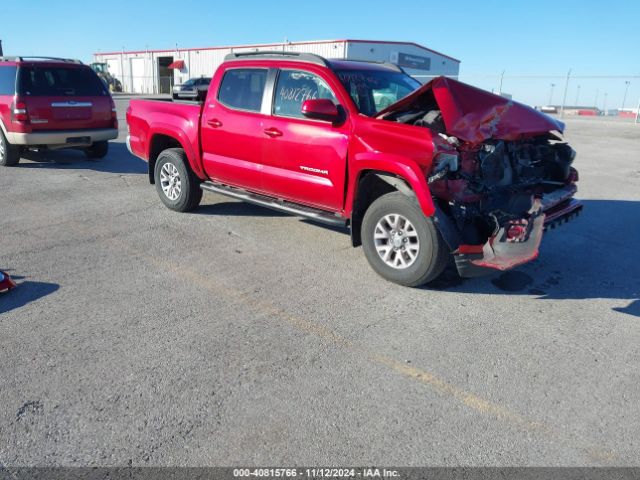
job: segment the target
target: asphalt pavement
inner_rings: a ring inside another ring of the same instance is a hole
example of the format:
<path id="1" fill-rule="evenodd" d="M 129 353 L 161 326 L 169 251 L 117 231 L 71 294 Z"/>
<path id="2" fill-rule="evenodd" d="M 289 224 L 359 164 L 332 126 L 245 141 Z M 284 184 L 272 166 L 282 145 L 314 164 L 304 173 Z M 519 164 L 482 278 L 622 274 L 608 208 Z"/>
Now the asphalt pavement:
<path id="1" fill-rule="evenodd" d="M 540 466 L 638 465 L 640 456 L 640 222 L 640 125 L 594 119 L 569 119 L 567 137 L 576 150 L 584 214 L 545 236 L 539 260 L 511 272 L 462 282 L 452 271 L 430 289 L 409 289 L 386 282 L 371 271 L 360 248 L 352 249 L 347 233 L 207 192 L 197 211 L 180 215 L 165 208 L 148 182 L 145 163 L 126 152 L 123 131 L 104 160 L 93 161 L 76 151 L 32 153 L 16 167 L 0 169 L 0 268 L 14 276 L 19 288 L 0 297 L 0 462 L 8 466 L 249 465 Z M 117 100 L 123 130 L 127 99 Z"/>

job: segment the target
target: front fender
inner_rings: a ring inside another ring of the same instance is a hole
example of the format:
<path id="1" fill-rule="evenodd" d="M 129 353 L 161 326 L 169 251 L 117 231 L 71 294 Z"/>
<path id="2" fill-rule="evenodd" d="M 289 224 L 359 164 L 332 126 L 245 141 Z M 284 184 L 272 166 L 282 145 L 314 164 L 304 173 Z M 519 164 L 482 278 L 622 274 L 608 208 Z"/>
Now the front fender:
<path id="1" fill-rule="evenodd" d="M 435 214 L 435 206 L 427 183 L 426 177 L 419 164 L 412 159 L 399 155 L 376 152 L 364 152 L 353 155 L 349 171 L 349 178 L 353 179 L 350 183 L 350 188 L 347 197 L 345 208 L 345 212 L 351 214 L 357 191 L 358 182 L 364 172 L 369 171 L 388 173 L 395 175 L 405 180 L 412 189 L 425 216 L 430 217 Z"/>

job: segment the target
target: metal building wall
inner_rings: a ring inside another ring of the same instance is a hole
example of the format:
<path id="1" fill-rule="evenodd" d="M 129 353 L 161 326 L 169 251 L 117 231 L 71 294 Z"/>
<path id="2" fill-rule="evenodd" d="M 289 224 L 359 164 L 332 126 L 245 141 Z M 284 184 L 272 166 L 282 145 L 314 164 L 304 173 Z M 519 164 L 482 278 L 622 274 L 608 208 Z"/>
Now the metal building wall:
<path id="1" fill-rule="evenodd" d="M 403 67 L 406 72 L 420 81 L 424 83 L 428 81 L 433 77 L 443 75 L 457 78 L 459 74 L 459 70 L 460 62 L 449 57 L 419 46 L 408 43 L 388 43 L 366 42 L 348 42 L 346 57 L 350 59 L 397 62 L 396 58 L 399 53 L 402 53 L 430 59 L 430 68 L 427 70 Z"/>
<path id="2" fill-rule="evenodd" d="M 398 52 L 430 58 L 430 67 L 428 71 L 408 68 L 404 68 L 409 74 L 424 82 L 435 76 L 442 75 L 457 77 L 459 73 L 459 62 L 451 58 L 411 43 L 399 43 L 340 41 L 328 41 L 324 42 L 312 42 L 286 43 L 231 47 L 153 51 L 126 52 L 95 55 L 95 61 L 119 66 L 118 71 L 110 71 L 123 83 L 124 92 L 153 94 L 159 92 L 158 57 L 173 57 L 173 61 L 184 60 L 185 68 L 181 70 L 173 70 L 172 75 L 174 84 L 179 84 L 192 77 L 211 76 L 227 55 L 232 52 L 278 51 L 304 52 L 317 54 L 327 58 L 347 58 L 363 60 L 392 61 Z M 142 78 L 132 78 L 131 59 L 145 59 Z"/>

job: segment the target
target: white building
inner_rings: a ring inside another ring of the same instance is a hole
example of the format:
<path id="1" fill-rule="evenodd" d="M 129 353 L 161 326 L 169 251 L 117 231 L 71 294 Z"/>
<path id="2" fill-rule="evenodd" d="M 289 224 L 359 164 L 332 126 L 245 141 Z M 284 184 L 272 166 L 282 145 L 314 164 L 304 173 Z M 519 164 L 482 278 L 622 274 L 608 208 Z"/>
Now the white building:
<path id="1" fill-rule="evenodd" d="M 460 64 L 459 60 L 411 42 L 370 41 L 366 40 L 330 40 L 324 41 L 290 42 L 270 44 L 163 50 L 126 51 L 94 54 L 94 61 L 108 64 L 109 72 L 123 83 L 123 91 L 134 93 L 169 93 L 171 85 L 181 83 L 189 78 L 205 76 L 210 77 L 229 52 L 274 51 L 275 50 L 313 53 L 328 58 L 387 61 L 398 64 L 419 81 L 425 82 L 435 76 L 444 75 L 457 78 Z"/>

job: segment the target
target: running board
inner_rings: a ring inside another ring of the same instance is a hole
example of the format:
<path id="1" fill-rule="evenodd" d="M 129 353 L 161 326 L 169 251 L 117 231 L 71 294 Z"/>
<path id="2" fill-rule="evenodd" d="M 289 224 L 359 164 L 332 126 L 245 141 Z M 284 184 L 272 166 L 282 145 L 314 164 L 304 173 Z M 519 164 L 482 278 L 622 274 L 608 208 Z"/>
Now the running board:
<path id="1" fill-rule="evenodd" d="M 253 193 L 237 188 L 207 181 L 200 184 L 201 189 L 209 191 L 275 210 L 337 227 L 347 227 L 347 219 L 326 211 L 263 195 Z"/>

